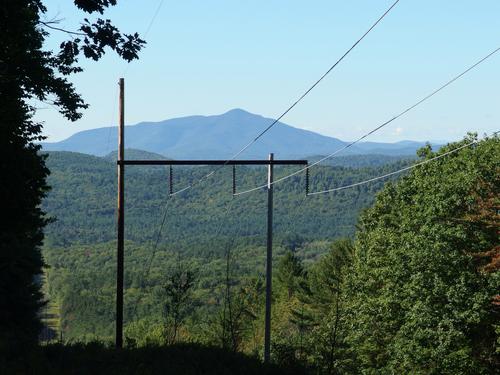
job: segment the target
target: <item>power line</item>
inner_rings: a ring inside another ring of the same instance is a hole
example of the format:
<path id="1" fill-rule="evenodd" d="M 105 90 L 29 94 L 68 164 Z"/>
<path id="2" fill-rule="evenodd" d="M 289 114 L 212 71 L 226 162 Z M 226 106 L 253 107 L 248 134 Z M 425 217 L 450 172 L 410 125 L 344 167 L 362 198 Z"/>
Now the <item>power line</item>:
<path id="1" fill-rule="evenodd" d="M 164 2 L 164 0 L 160 0 L 154 14 L 149 23 L 144 34 L 144 37 L 147 37 L 161 9 Z"/>
<path id="2" fill-rule="evenodd" d="M 151 260 L 147 269 L 146 274 L 146 275 L 149 273 L 152 260 L 157 250 L 158 245 L 160 240 L 162 231 L 165 223 L 169 205 L 171 201 L 171 197 L 170 194 L 167 198 L 167 202 L 164 208 L 164 212 L 160 227 L 159 228 L 156 239 L 153 249 L 152 253 Z M 227 204 L 227 206 L 224 212 L 223 217 L 227 217 L 227 213 L 228 213 L 235 199 L 231 199 Z M 216 238 L 219 234 L 221 230 L 224 223 L 224 220 L 222 220 L 219 225 L 215 232 L 215 236 Z"/>
<path id="3" fill-rule="evenodd" d="M 423 103 L 450 85 L 462 77 L 499 51 L 500 51 L 500 46 L 488 54 L 459 74 L 415 103 L 383 123 L 357 139 L 349 143 L 343 147 L 313 163 L 290 174 L 276 180 L 271 184 L 275 184 L 288 179 L 300 173 L 309 169 L 349 148 L 377 131 L 403 116 Z M 243 195 L 267 187 L 267 183 L 248 190 L 236 193 L 235 195 Z"/>
<path id="4" fill-rule="evenodd" d="M 167 201 L 164 207 L 164 210 L 161 222 L 151 254 L 147 263 L 146 270 L 141 279 L 141 284 L 149 278 L 149 273 L 150 273 L 154 258 L 156 254 L 161 237 L 162 232 L 166 221 L 167 213 L 169 212 L 168 208 L 170 204 L 171 200 L 171 196 L 167 196 Z M 217 237 L 220 233 L 226 218 L 229 211 L 235 199 L 231 199 L 226 205 L 226 208 L 222 216 L 223 218 L 214 233 L 215 233 L 214 237 Z M 137 310 L 137 303 L 132 314 L 135 317 Z"/>
<path id="5" fill-rule="evenodd" d="M 171 200 L 169 196 L 167 196 L 167 201 L 165 205 L 160 227 L 158 231 L 154 247 L 150 257 L 146 264 L 146 272 L 142 275 L 139 286 L 142 286 L 143 282 L 148 279 L 151 268 L 154 258 L 156 254 L 158 244 L 161 237 L 161 233 L 163 229 L 166 219 L 168 211 L 169 212 L 168 208 L 170 204 Z M 134 304 L 134 310 L 132 315 L 135 319 L 137 312 L 137 308 L 139 303 Z"/>
<path id="6" fill-rule="evenodd" d="M 118 127 L 113 126 L 115 119 L 116 115 L 116 111 L 118 94 L 119 90 L 117 89 L 116 89 L 112 107 L 113 109 L 111 117 L 111 123 L 108 130 L 106 146 L 105 151 L 105 155 L 107 155 L 109 151 L 110 138 L 112 129 L 116 129 Z"/>
<path id="7" fill-rule="evenodd" d="M 144 38 L 146 38 L 152 28 L 153 25 L 161 9 L 164 2 L 164 0 L 160 0 L 156 9 L 144 33 Z M 130 63 L 128 63 L 125 68 L 122 74 L 122 76 L 125 76 L 126 72 L 127 73 L 130 66 Z"/>
<path id="8" fill-rule="evenodd" d="M 336 66 L 340 64 L 345 57 L 369 34 L 396 5 L 400 1 L 397 0 L 385 11 L 383 15 L 379 17 L 375 23 L 344 53 L 320 78 L 311 86 L 287 109 L 277 118 L 260 133 L 250 142 L 242 148 L 239 152 L 235 154 L 232 158 L 235 158 L 245 151 L 248 148 L 259 139 L 277 123 L 290 111 L 312 91 Z"/>
<path id="9" fill-rule="evenodd" d="M 171 196 L 167 196 L 167 203 L 164 208 L 164 212 L 160 227 L 157 233 L 157 237 L 153 248 L 151 260 L 152 260 L 157 249 L 161 235 L 166 219 L 166 217 L 168 210 L 169 203 L 171 202 Z M 231 206 L 234 199 L 231 199 L 228 203 L 225 211 L 223 217 L 227 216 L 227 214 Z M 215 233 L 215 237 L 217 237 L 223 225 L 224 221 L 221 221 L 221 222 Z M 146 273 L 146 274 L 149 273 L 149 266 Z M 151 261 L 149 265 L 150 267 L 151 263 Z"/>
<path id="10" fill-rule="evenodd" d="M 168 208 L 170 204 L 171 200 L 169 196 L 167 196 L 167 203 L 165 204 L 164 211 L 162 219 L 157 235 L 155 242 L 150 260 L 147 268 L 146 275 L 148 275 L 150 270 L 151 265 L 154 257 L 157 250 L 158 245 L 161 238 L 162 231 L 165 224 L 166 219 L 168 211 Z"/>
<path id="11" fill-rule="evenodd" d="M 166 217 L 168 212 L 168 207 L 170 203 L 170 196 L 168 196 L 167 201 L 165 205 L 162 220 L 158 232 L 154 247 L 147 267 L 146 275 L 148 275 L 156 252 L 159 241 L 161 237 L 161 233 L 165 224 Z M 164 0 L 160 0 L 156 9 L 144 33 L 144 38 L 146 38 L 150 31 L 159 13 L 164 2 Z M 108 151 L 110 138 L 111 130 L 119 127 L 110 126 L 108 132 L 107 139 L 106 152 Z M 115 112 L 116 108 L 116 99 L 118 95 L 118 89 L 115 94 L 115 98 L 113 108 L 113 113 Z M 130 65 L 131 64 L 127 64 L 122 74 L 123 77 L 127 72 Z M 114 121 L 114 113 L 112 116 L 112 124 Z"/>
<path id="12" fill-rule="evenodd" d="M 108 154 L 110 141 L 110 137 L 112 130 L 117 128 L 119 126 L 113 126 L 115 118 L 116 105 L 118 94 L 118 90 L 116 90 L 114 98 L 112 108 L 113 108 L 111 118 L 112 120 L 108 131 L 106 144 L 105 151 L 105 155 Z M 163 4 L 164 0 L 160 0 L 155 12 L 148 25 L 146 29 L 144 35 L 145 39 L 153 25 L 155 20 L 158 15 L 161 8 Z M 128 62 L 123 71 L 122 76 L 125 76 L 129 68 L 130 64 Z"/>
<path id="13" fill-rule="evenodd" d="M 262 131 L 258 135 L 232 156 L 229 160 L 233 160 L 240 155 L 256 142 L 274 126 L 298 104 L 333 70 L 337 67 L 364 38 L 378 25 L 393 8 L 397 5 L 400 0 L 396 0 L 371 26 L 337 61 L 317 80 L 290 106 L 278 117 L 274 120 Z M 198 180 L 182 189 L 172 194 L 173 195 L 179 194 L 186 190 L 191 188 L 212 176 L 215 173 L 224 166 L 220 166 Z"/>
<path id="14" fill-rule="evenodd" d="M 461 146 L 429 159 L 423 161 L 395 171 L 379 176 L 359 182 L 335 188 L 310 193 L 307 195 L 316 195 L 329 193 L 347 189 L 362 185 L 386 178 L 406 171 L 420 166 L 439 159 L 454 153 L 478 143 L 486 138 L 474 141 Z M 494 133 L 491 135 L 493 136 L 500 132 L 498 131 Z"/>

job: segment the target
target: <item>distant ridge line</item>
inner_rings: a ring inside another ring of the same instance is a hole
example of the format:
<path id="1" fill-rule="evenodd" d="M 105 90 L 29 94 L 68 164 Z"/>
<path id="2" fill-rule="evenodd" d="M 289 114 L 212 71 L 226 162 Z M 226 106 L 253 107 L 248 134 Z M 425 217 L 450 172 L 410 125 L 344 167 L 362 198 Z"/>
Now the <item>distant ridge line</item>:
<path id="1" fill-rule="evenodd" d="M 269 121 L 268 118 L 239 109 L 234 109 L 220 115 L 201 116 L 199 115 L 175 118 L 156 122 L 144 122 L 127 126 L 125 134 L 127 147 L 153 153 L 175 159 L 227 159 L 235 152 L 234 140 L 253 133 Z M 347 142 L 331 137 L 288 125 L 280 122 L 270 131 L 268 136 L 263 139 L 244 155 L 244 159 L 263 158 L 270 152 L 274 152 L 278 158 L 292 158 L 325 155 L 332 149 L 343 147 Z M 102 127 L 79 132 L 59 142 L 42 143 L 44 151 L 71 151 L 105 157 L 110 151 L 107 140 L 109 127 Z M 424 145 L 424 142 L 404 141 L 400 143 L 361 143 L 351 149 L 350 155 L 378 154 L 383 155 L 414 155 L 416 150 Z M 112 132 L 109 144 L 117 144 L 116 134 Z"/>

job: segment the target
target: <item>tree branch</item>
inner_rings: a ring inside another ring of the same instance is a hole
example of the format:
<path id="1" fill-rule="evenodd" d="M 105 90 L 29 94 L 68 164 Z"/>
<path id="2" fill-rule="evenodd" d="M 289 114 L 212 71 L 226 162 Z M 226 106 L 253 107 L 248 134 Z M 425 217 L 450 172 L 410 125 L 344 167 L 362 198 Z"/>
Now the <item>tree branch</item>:
<path id="1" fill-rule="evenodd" d="M 50 22 L 39 21 L 39 24 L 41 24 L 48 28 L 59 31 L 69 34 L 73 35 L 86 36 L 87 36 L 87 34 L 79 32 L 71 31 L 64 29 L 60 28 L 50 25 Z"/>

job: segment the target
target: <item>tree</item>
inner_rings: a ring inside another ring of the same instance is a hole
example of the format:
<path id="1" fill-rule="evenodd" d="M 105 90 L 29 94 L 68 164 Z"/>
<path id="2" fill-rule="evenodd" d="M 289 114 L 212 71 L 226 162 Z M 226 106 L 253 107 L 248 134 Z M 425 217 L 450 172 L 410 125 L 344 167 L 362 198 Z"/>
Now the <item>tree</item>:
<path id="1" fill-rule="evenodd" d="M 348 274 L 351 269 L 354 250 L 352 242 L 346 238 L 334 242 L 329 252 L 314 265 L 309 273 L 308 288 L 301 293 L 301 298 L 307 305 L 309 312 L 309 320 L 314 323 L 311 335 L 311 355 L 317 367 L 327 374 L 338 373 L 345 369 L 344 360 L 345 360 L 347 328 L 349 322 L 345 312 L 348 295 L 348 287 L 347 282 Z"/>
<path id="2" fill-rule="evenodd" d="M 285 272 L 285 274 L 295 274 L 293 285 L 297 286 L 293 294 L 294 298 L 287 297 L 289 310 L 291 314 L 288 318 L 295 327 L 298 335 L 298 348 L 290 347 L 292 353 L 288 359 L 306 361 L 314 366 L 319 372 L 329 374 L 347 370 L 344 362 L 346 343 L 346 333 L 348 324 L 345 312 L 345 306 L 348 294 L 347 277 L 352 264 L 353 252 L 353 243 L 347 239 L 339 239 L 329 245 L 329 251 L 304 272 Z M 287 335 L 288 343 L 292 344 L 291 330 L 287 329 Z M 284 257 L 281 265 L 295 264 Z M 292 269 L 297 267 L 286 266 L 281 269 Z M 281 312 L 281 316 L 289 315 Z"/>
<path id="3" fill-rule="evenodd" d="M 67 118 L 72 121 L 79 119 L 87 105 L 68 79 L 70 75 L 83 71 L 78 62 L 82 54 L 86 58 L 97 60 L 102 57 L 108 47 L 128 62 L 135 59 L 145 42 L 136 34 L 130 35 L 122 34 L 110 21 L 98 18 L 93 22 L 84 17 L 79 30 L 65 30 L 57 27 L 57 20 L 44 19 L 48 11 L 41 0 L 5 0 L 0 8 L 0 23 L 3 27 L 0 42 L 0 172 L 3 177 L 0 186 L 0 193 L 2 197 L 2 226 L 0 230 L 0 285 L 2 297 L 0 301 L 0 352 L 14 353 L 35 343 L 40 329 L 38 310 L 43 304 L 37 275 L 41 273 L 43 262 L 40 251 L 44 236 L 43 229 L 48 221 L 39 205 L 49 189 L 46 180 L 49 173 L 37 142 L 43 140 L 42 124 L 34 122 L 32 118 L 35 111 L 33 101 L 47 102 L 56 107 Z M 103 14 L 106 8 L 116 5 L 116 0 L 74 0 L 74 4 L 81 10 L 89 14 Z M 43 43 L 50 32 L 62 32 L 71 39 L 62 43 L 57 52 L 44 50 Z"/>
<path id="4" fill-rule="evenodd" d="M 498 245 L 498 227 L 491 226 L 495 213 L 492 209 L 487 216 L 480 213 L 489 206 L 485 204 L 493 194 L 498 197 L 500 148 L 500 138 L 494 137 L 441 159 L 415 169 L 396 184 L 389 184 L 378 196 L 374 205 L 362 215 L 357 238 L 352 283 L 352 300 L 349 307 L 352 327 L 348 339 L 361 373 L 399 373 L 432 374 L 494 373 L 499 364 L 498 355 L 495 351 L 496 336 L 495 327 L 498 323 L 498 312 L 491 303 L 500 288 L 499 272 L 487 272 L 488 262 L 479 265 L 477 257 L 488 253 Z M 435 153 L 428 147 L 420 151 L 420 157 L 429 158 L 473 141 L 476 137 L 471 135 L 461 142 L 448 145 Z"/>
<path id="5" fill-rule="evenodd" d="M 235 259 L 233 256 L 231 247 L 234 245 L 234 238 L 226 247 L 224 288 L 221 309 L 216 317 L 214 324 L 216 340 L 223 348 L 236 352 L 241 350 L 245 337 L 249 332 L 253 332 L 255 337 L 255 327 L 254 323 L 261 308 L 261 297 L 263 294 L 263 283 L 260 279 L 237 281 L 232 272 L 235 265 Z"/>
<path id="6" fill-rule="evenodd" d="M 195 273 L 185 265 L 181 266 L 179 262 L 176 269 L 170 272 L 166 282 L 163 286 L 164 301 L 165 337 L 167 344 L 174 344 L 178 339 L 179 329 L 190 312 L 190 308 L 192 304 L 192 299 L 191 295 L 195 279 Z"/>
<path id="7" fill-rule="evenodd" d="M 288 297 L 290 299 L 298 289 L 302 276 L 304 276 L 304 270 L 300 260 L 293 252 L 287 251 L 284 256 L 280 260 L 277 269 L 277 279 L 279 287 L 285 290 Z"/>
<path id="8" fill-rule="evenodd" d="M 280 259 L 276 271 L 277 291 L 274 295 L 273 299 L 275 300 L 272 310 L 273 331 L 272 354 L 275 361 L 279 363 L 292 363 L 297 364 L 302 361 L 302 357 L 305 331 L 309 323 L 307 319 L 303 319 L 304 314 L 295 314 L 296 310 L 302 312 L 303 305 L 298 298 L 298 293 L 307 276 L 301 261 L 292 251 L 288 250 Z"/>

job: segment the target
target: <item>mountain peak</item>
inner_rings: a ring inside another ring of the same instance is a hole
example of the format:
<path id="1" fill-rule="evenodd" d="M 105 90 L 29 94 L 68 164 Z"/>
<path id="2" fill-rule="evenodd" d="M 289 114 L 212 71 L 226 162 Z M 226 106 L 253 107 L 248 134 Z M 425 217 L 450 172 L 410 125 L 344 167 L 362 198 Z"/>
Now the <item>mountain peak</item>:
<path id="1" fill-rule="evenodd" d="M 234 108 L 221 115 L 224 116 L 230 115 L 235 116 L 258 116 L 258 115 L 251 113 L 243 109 L 239 108 Z"/>
<path id="2" fill-rule="evenodd" d="M 225 113 L 225 114 L 234 113 L 251 113 L 241 108 L 234 108 L 230 110 Z"/>

